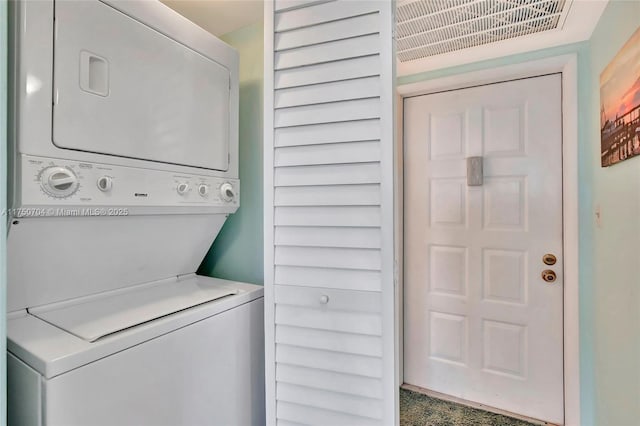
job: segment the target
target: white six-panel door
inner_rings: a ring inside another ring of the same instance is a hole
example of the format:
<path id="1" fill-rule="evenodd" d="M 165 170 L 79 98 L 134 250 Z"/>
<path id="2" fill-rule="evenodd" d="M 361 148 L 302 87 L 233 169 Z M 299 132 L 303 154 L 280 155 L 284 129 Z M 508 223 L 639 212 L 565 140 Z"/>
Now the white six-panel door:
<path id="1" fill-rule="evenodd" d="M 557 74 L 409 98 L 404 102 L 405 168 L 405 213 L 404 378 L 406 383 L 471 401 L 554 423 L 563 423 L 563 324 L 561 76 Z M 484 181 L 481 186 L 467 186 L 466 157 L 483 157 Z M 554 271 L 558 279 L 551 283 L 544 281 L 541 274 L 546 270 Z M 544 254 L 552 254 L 558 259 L 554 266 L 543 263 Z"/>
<path id="2" fill-rule="evenodd" d="M 265 310 L 267 425 L 396 425 L 397 419 L 396 363 L 394 342 L 393 143 L 393 1 L 334 1 L 282 0 L 265 3 Z"/>

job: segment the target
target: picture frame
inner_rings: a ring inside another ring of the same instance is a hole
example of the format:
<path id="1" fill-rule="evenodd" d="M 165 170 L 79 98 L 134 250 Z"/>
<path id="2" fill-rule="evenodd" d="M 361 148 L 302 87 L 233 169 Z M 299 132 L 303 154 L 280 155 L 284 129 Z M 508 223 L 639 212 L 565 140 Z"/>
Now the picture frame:
<path id="1" fill-rule="evenodd" d="M 640 29 L 639 27 L 603 71 L 600 76 L 600 95 L 601 163 L 601 167 L 609 167 L 633 157 L 640 155 Z"/>

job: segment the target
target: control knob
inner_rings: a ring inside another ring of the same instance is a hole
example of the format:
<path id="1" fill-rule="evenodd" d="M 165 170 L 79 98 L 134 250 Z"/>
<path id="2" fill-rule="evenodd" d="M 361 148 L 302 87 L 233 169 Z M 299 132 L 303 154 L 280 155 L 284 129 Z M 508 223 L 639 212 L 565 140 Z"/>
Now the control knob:
<path id="1" fill-rule="evenodd" d="M 232 183 L 226 182 L 221 185 L 220 190 L 220 194 L 222 199 L 226 202 L 230 202 L 234 200 L 236 196 L 235 190 L 231 184 Z"/>
<path id="2" fill-rule="evenodd" d="M 45 169 L 41 172 L 40 181 L 43 190 L 50 195 L 57 198 L 64 198 L 73 195 L 77 190 L 79 186 L 78 178 L 74 172 L 66 167 L 53 166 Z"/>

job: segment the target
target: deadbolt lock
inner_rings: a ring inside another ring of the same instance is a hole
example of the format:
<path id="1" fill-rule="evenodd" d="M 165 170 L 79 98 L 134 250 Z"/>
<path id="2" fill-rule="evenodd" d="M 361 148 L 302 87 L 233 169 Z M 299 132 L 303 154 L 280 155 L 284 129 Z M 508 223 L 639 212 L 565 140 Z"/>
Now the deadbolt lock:
<path id="1" fill-rule="evenodd" d="M 544 270 L 541 275 L 543 280 L 548 283 L 552 283 L 555 282 L 556 278 L 556 274 L 554 271 L 550 270 Z"/>
<path id="2" fill-rule="evenodd" d="M 555 255 L 548 253 L 544 255 L 542 261 L 547 265 L 555 265 L 557 261 L 557 259 Z"/>

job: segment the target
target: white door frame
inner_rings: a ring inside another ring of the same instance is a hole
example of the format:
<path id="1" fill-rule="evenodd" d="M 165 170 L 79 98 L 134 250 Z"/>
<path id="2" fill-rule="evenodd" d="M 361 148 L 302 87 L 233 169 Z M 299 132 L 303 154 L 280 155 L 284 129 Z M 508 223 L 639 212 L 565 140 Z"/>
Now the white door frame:
<path id="1" fill-rule="evenodd" d="M 402 183 L 402 159 L 403 148 L 402 129 L 404 124 L 402 118 L 403 98 L 426 94 L 554 73 L 562 72 L 563 186 L 563 227 L 564 273 L 564 397 L 565 426 L 580 426 L 579 315 L 579 270 L 578 192 L 578 123 L 577 54 L 569 54 L 506 66 L 465 73 L 409 84 L 397 86 L 399 117 L 398 151 L 397 181 Z M 403 328 L 403 298 L 398 296 L 396 309 L 399 328 Z M 398 359 L 400 372 L 399 379 L 403 382 L 402 351 Z M 399 350 L 403 351 L 402 330 L 397 333 Z M 396 228 L 400 234 L 396 236 L 396 240 L 401 248 L 402 240 L 402 226 Z M 402 219 L 402 204 L 399 196 L 397 216 Z"/>

